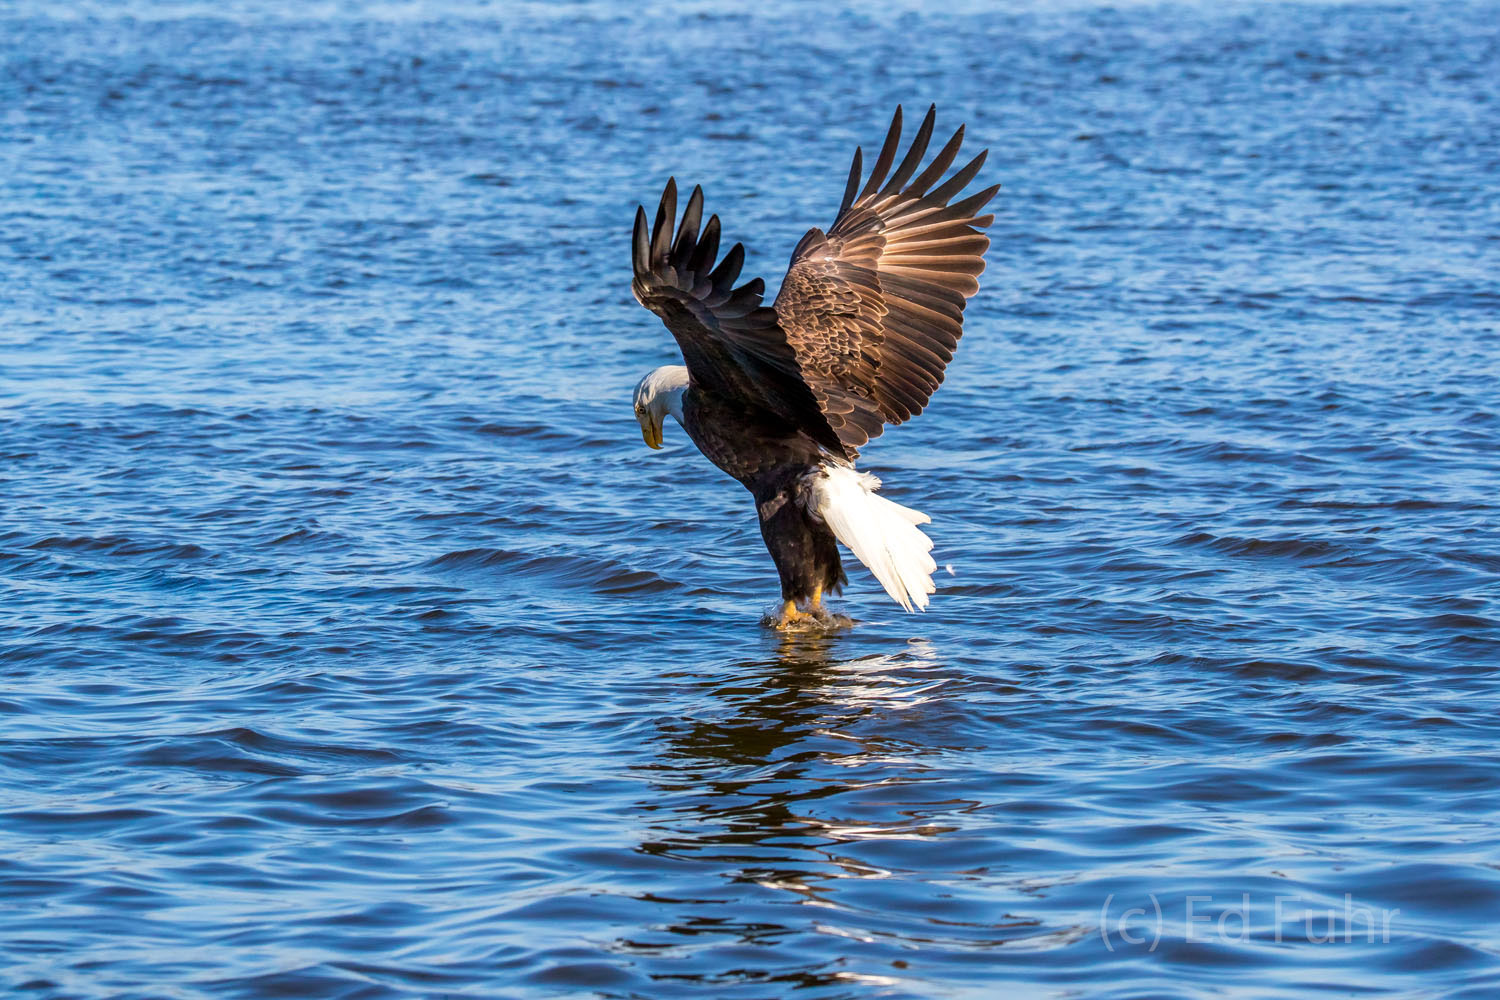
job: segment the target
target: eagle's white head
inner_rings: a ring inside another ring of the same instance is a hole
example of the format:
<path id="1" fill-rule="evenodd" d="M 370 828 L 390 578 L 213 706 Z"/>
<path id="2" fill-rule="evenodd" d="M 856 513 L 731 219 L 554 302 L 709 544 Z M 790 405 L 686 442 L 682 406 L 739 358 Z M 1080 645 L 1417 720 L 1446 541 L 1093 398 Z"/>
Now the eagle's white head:
<path id="1" fill-rule="evenodd" d="M 646 444 L 654 450 L 662 447 L 664 418 L 669 413 L 679 424 L 683 423 L 682 398 L 689 381 L 687 368 L 679 365 L 670 365 L 654 369 L 641 379 L 636 388 L 634 398 L 634 410 Z"/>

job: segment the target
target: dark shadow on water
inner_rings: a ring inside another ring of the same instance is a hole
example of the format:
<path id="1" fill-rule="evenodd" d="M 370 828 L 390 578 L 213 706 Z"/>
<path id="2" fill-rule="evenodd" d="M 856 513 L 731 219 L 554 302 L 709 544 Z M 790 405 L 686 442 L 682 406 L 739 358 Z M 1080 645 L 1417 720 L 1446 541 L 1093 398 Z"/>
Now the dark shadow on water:
<path id="1" fill-rule="evenodd" d="M 946 669 L 929 645 L 905 645 L 893 654 L 848 658 L 849 645 L 836 634 L 797 634 L 781 637 L 774 658 L 706 668 L 680 680 L 702 692 L 692 716 L 663 722 L 658 733 L 664 747 L 648 770 L 655 796 L 637 805 L 650 829 L 639 850 L 672 876 L 664 890 L 638 896 L 661 914 L 650 937 L 626 945 L 660 983 L 814 987 L 812 996 L 842 996 L 874 986 L 899 987 L 905 962 L 901 931 L 877 928 L 912 890 L 909 878 L 860 856 L 881 840 L 903 841 L 902 848 L 935 857 L 941 837 L 957 828 L 938 817 L 978 805 L 950 798 L 940 803 L 922 785 L 931 779 L 925 758 L 939 750 L 888 736 L 901 728 L 893 719 L 944 685 Z M 830 952 L 828 936 L 847 924 L 848 941 Z"/>

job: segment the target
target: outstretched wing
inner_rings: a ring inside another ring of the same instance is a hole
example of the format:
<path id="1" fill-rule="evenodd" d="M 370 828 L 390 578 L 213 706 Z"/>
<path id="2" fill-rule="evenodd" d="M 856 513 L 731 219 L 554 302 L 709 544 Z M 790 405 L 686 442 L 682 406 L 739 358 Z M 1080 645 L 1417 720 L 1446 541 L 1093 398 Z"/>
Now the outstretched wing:
<path id="1" fill-rule="evenodd" d="M 861 186 L 861 151 L 856 150 L 842 204 L 829 232 L 811 229 L 798 244 L 773 309 L 807 383 L 847 453 L 881 433 L 885 423 L 898 424 L 921 412 L 940 383 L 962 332 L 962 316 L 967 298 L 975 294 L 989 240 L 981 231 L 993 221 L 993 215 L 977 215 L 999 189 L 998 184 L 957 202 L 952 201 L 975 177 L 986 158 L 986 150 L 944 180 L 963 140 L 962 125 L 921 174 L 916 174 L 932 134 L 936 111 L 930 108 L 906 156 L 888 178 L 901 138 L 902 114 L 899 106 L 869 179 Z"/>
<path id="2" fill-rule="evenodd" d="M 695 186 L 674 236 L 677 195 L 674 178 L 667 183 L 653 224 L 648 230 L 645 208 L 638 208 L 634 225 L 632 290 L 638 302 L 658 315 L 678 343 L 694 386 L 757 414 L 803 430 L 826 447 L 841 451 L 841 438 L 829 424 L 800 370 L 796 354 L 779 327 L 776 310 L 762 305 L 764 282 L 758 277 L 735 288 L 744 260 L 744 248 L 738 242 L 719 260 L 720 224 L 716 214 L 700 227 L 703 204 L 702 189 Z"/>

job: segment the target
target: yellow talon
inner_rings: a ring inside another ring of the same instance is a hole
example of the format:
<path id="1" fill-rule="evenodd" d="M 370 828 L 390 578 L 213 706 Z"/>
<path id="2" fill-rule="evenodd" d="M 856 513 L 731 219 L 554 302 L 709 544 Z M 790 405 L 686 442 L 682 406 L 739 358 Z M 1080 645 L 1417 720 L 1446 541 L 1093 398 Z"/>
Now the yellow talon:
<path id="1" fill-rule="evenodd" d="M 854 622 L 845 616 L 830 612 L 822 604 L 822 588 L 818 587 L 804 600 L 800 609 L 796 600 L 784 600 L 779 616 L 773 619 L 768 616 L 763 623 L 785 633 L 798 633 L 842 630 L 852 627 Z"/>
<path id="2" fill-rule="evenodd" d="M 802 624 L 814 616 L 797 608 L 795 601 L 787 600 L 784 604 L 781 614 L 774 624 L 777 629 L 783 631 L 794 631 L 799 629 Z"/>

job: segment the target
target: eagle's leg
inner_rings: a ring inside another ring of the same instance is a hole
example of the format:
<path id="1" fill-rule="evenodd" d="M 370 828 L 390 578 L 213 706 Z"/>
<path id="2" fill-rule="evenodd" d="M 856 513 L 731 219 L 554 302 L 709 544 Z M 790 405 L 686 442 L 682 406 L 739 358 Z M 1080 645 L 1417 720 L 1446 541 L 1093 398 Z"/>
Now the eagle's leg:
<path id="1" fill-rule="evenodd" d="M 786 600 L 780 618 L 776 624 L 778 628 L 787 628 L 812 617 L 809 613 L 798 609 L 794 600 Z"/>
<path id="2" fill-rule="evenodd" d="M 782 607 L 778 616 L 768 623 L 781 630 L 802 630 L 812 625 L 825 626 L 831 617 L 821 603 L 824 592 L 835 592 L 844 579 L 835 537 L 827 526 L 811 518 L 797 496 L 797 483 L 808 474 L 808 464 L 793 464 L 773 471 L 766 481 L 752 487 L 757 502 L 763 538 L 777 568 L 781 586 Z"/>
<path id="3" fill-rule="evenodd" d="M 810 621 L 822 622 L 830 618 L 829 613 L 821 604 L 823 587 L 819 585 L 814 587 L 810 597 L 806 598 L 801 609 L 796 599 L 786 599 L 779 618 L 775 621 L 775 627 L 782 630 L 794 629 Z"/>

